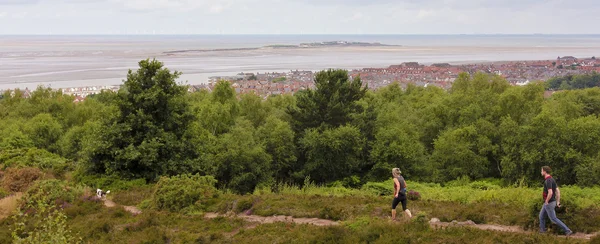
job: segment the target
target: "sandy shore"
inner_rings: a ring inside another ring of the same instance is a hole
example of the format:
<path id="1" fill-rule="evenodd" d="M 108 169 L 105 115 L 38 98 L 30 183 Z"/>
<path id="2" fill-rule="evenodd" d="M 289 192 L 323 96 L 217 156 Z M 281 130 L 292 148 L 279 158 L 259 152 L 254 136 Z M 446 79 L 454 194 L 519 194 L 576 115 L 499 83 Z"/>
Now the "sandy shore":
<path id="1" fill-rule="evenodd" d="M 163 62 L 169 69 L 184 72 L 181 81 L 186 81 L 190 84 L 198 84 L 206 82 L 210 76 L 233 75 L 240 72 L 256 72 L 296 70 L 319 70 L 329 68 L 339 68 L 350 69 L 370 67 L 383 67 L 404 62 L 418 62 L 428 64 L 442 62 L 456 64 L 491 62 L 517 60 L 545 60 L 554 59 L 558 56 L 570 56 L 583 57 L 600 56 L 600 46 L 576 47 L 560 47 L 484 46 L 425 46 L 413 47 L 409 46 L 345 47 L 325 47 L 301 49 L 295 48 L 265 48 L 242 50 L 166 53 L 175 50 L 185 50 L 185 47 L 176 47 L 156 42 L 140 43 L 124 41 L 120 43 L 108 42 L 93 42 L 64 43 L 59 40 L 50 42 L 41 42 L 6 40 L 0 39 L 0 89 L 23 88 L 34 88 L 39 85 L 49 85 L 55 88 L 92 85 L 110 85 L 121 84 L 129 69 L 135 69 L 140 60 L 148 58 L 156 58 Z M 196 48 L 191 44 L 189 49 Z"/>

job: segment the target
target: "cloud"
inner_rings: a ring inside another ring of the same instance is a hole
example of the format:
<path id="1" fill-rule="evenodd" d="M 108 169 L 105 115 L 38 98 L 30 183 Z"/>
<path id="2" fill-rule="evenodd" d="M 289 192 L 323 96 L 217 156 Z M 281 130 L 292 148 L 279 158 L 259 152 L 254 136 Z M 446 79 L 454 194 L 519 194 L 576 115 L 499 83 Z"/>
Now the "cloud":
<path id="1" fill-rule="evenodd" d="M 555 5 L 561 5 L 561 7 L 582 9 L 590 7 L 600 7 L 600 1 L 596 0 L 288 0 L 318 6 L 326 5 L 349 6 L 366 6 L 381 5 L 400 6 L 413 9 L 420 9 L 425 7 L 429 8 L 444 9 L 442 8 L 461 9 L 495 8 L 497 9 L 527 9 L 534 6 Z"/>
<path id="2" fill-rule="evenodd" d="M 585 33 L 598 32 L 589 24 L 572 25 L 563 20 L 570 19 L 582 23 L 595 23 L 600 20 L 600 0 L 397 0 L 0 0 L 0 16 L 11 21 L 0 21 L 0 33 L 44 33 L 49 27 L 56 33 L 76 34 L 111 33 L 132 33 L 164 29 L 177 33 L 215 34 L 219 33 L 236 34 L 268 34 L 287 33 L 342 34 L 346 33 L 387 34 L 517 33 Z M 214 15 L 219 15 L 217 22 Z"/>
<path id="3" fill-rule="evenodd" d="M 119 4 L 128 9 L 138 11 L 166 11 L 187 12 L 200 9 L 213 13 L 220 13 L 232 6 L 234 2 L 238 2 L 240 1 L 228 0 L 107 0 L 113 3 Z"/>
<path id="4" fill-rule="evenodd" d="M 43 3 L 48 3 L 52 4 L 61 3 L 96 3 L 105 2 L 108 0 L 0 0 L 0 5 L 29 5 Z"/>
<path id="5" fill-rule="evenodd" d="M 12 16 L 14 18 L 21 19 L 25 18 L 30 14 L 27 12 L 20 12 L 16 13 L 13 13 Z"/>
<path id="6" fill-rule="evenodd" d="M 21 5 L 34 4 L 40 2 L 40 0 L 0 0 L 0 5 Z"/>
<path id="7" fill-rule="evenodd" d="M 432 10 L 419 10 L 418 15 L 417 13 L 417 18 L 422 19 L 424 19 L 435 16 L 436 15 L 436 11 Z"/>

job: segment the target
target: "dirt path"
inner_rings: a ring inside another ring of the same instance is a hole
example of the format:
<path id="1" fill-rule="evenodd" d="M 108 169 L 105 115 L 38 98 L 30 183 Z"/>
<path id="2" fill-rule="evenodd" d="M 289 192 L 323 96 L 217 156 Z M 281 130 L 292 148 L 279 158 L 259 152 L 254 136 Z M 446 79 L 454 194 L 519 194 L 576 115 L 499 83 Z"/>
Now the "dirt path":
<path id="1" fill-rule="evenodd" d="M 497 231 L 506 232 L 518 233 L 529 234 L 534 234 L 537 232 L 523 230 L 520 226 L 505 226 L 501 225 L 481 224 L 476 224 L 472 221 L 468 220 L 469 221 L 459 222 L 455 221 L 449 222 L 442 222 L 436 218 L 432 218 L 429 223 L 433 228 L 443 228 L 455 226 L 462 226 L 480 229 L 483 230 Z M 599 233 L 586 234 L 582 233 L 576 233 L 567 238 L 582 239 L 586 239 L 588 240 L 598 235 Z M 564 236 L 557 236 L 560 237 L 566 237 Z"/>
<path id="2" fill-rule="evenodd" d="M 335 226 L 340 224 L 339 222 L 325 219 L 313 218 L 295 218 L 291 216 L 276 215 L 267 217 L 255 215 L 250 215 L 241 213 L 236 215 L 228 214 L 206 213 L 204 217 L 208 219 L 213 219 L 219 217 L 225 217 L 229 218 L 234 217 L 240 218 L 253 224 L 245 226 L 244 229 L 251 229 L 261 224 L 266 224 L 280 222 L 302 224 L 309 224 L 317 226 Z M 508 226 L 488 224 L 477 224 L 470 220 L 462 222 L 455 221 L 449 222 L 442 222 L 436 218 L 432 218 L 429 223 L 431 227 L 436 228 L 459 227 L 467 227 L 490 231 L 496 231 L 529 234 L 535 234 L 536 232 L 524 230 L 518 226 Z M 567 238 L 584 239 L 588 240 L 600 234 L 600 232 L 589 234 L 580 233 L 576 233 Z M 136 206 L 121 206 L 127 211 L 135 215 L 142 213 Z M 110 208 L 120 206 L 113 201 L 108 199 L 102 199 L 105 206 Z M 229 236 L 233 236 L 239 232 L 239 228 L 230 233 L 225 234 Z M 15 197 L 19 199 L 20 195 Z M 566 236 L 557 236 L 561 238 Z M 6 199 L 5 197 L 0 203 Z M 13 202 L 17 200 L 9 200 Z"/>
<path id="3" fill-rule="evenodd" d="M 302 224 L 310 224 L 318 226 L 332 226 L 339 225 L 339 222 L 324 219 L 312 218 L 295 218 L 291 216 L 270 216 L 266 217 L 254 215 L 239 214 L 237 215 L 233 215 L 239 218 L 243 219 L 248 222 L 253 222 L 263 224 L 273 223 L 278 222 L 282 222 Z M 234 217 L 231 215 L 222 215 L 215 213 L 206 213 L 205 218 L 211 219 L 219 217 Z"/>
<path id="4" fill-rule="evenodd" d="M 124 209 L 125 210 L 135 215 L 141 214 L 142 212 L 141 210 L 134 206 L 122 206 Z M 115 207 L 120 206 L 113 201 L 105 198 L 104 198 L 102 200 L 105 206 L 109 208 Z"/>

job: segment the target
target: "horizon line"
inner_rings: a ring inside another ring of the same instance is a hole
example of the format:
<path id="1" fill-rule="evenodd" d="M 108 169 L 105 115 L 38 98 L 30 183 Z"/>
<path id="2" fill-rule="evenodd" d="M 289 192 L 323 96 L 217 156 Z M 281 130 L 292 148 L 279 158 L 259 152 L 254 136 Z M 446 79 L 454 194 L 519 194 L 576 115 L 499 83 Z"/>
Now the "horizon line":
<path id="1" fill-rule="evenodd" d="M 147 34 L 108 34 L 104 33 L 94 34 L 87 33 L 79 34 L 41 34 L 0 34 L 0 36 L 337 36 L 345 36 L 343 35 L 352 36 L 539 36 L 550 35 L 573 36 L 577 35 L 584 36 L 591 36 L 600 35 L 600 33 L 582 33 L 578 34 L 558 33 L 469 33 L 471 34 L 463 33 L 458 33 L 454 34 L 450 33 L 443 33 L 435 34 L 431 33 L 427 34 L 408 33 L 376 33 L 366 34 L 344 33 L 334 34 L 312 33 L 299 33 L 277 34 L 276 33 L 262 34 L 245 33 L 239 34 L 224 34 L 206 33 L 186 34 L 182 33 L 168 34 L 155 34 L 151 33 Z"/>

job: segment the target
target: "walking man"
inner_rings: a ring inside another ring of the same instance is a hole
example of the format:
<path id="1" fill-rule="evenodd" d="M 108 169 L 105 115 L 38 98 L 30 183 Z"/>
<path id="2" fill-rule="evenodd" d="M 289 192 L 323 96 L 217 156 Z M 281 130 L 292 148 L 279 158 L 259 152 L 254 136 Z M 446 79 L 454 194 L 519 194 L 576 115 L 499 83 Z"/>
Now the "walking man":
<path id="1" fill-rule="evenodd" d="M 574 233 L 560 220 L 557 218 L 555 210 L 556 206 L 560 207 L 560 191 L 555 180 L 554 180 L 550 174 L 552 169 L 548 166 L 543 166 L 541 170 L 541 175 L 545 178 L 543 191 L 543 195 L 544 203 L 539 215 L 540 225 L 540 233 L 546 233 L 545 218 L 547 214 L 552 223 L 554 223 L 564 230 L 567 237 Z"/>

